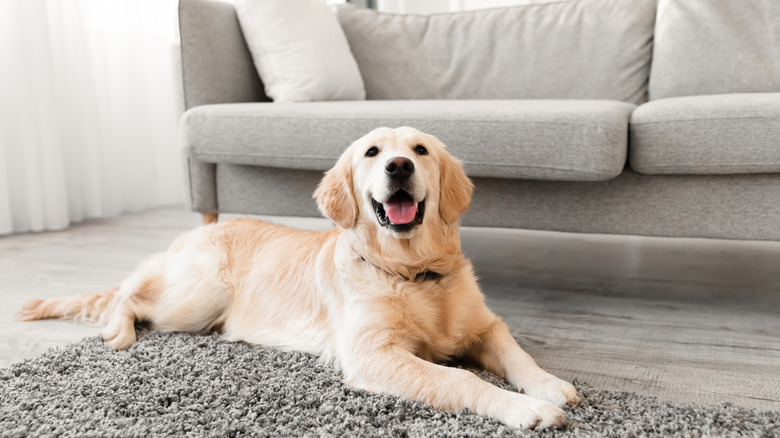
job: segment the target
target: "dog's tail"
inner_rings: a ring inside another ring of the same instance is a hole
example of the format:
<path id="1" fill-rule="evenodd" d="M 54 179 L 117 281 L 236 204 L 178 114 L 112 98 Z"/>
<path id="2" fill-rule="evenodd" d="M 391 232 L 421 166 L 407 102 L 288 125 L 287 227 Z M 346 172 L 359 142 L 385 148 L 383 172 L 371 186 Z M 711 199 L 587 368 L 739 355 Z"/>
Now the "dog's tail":
<path id="1" fill-rule="evenodd" d="M 102 292 L 88 292 L 68 297 L 54 298 L 43 300 L 38 299 L 28 301 L 16 315 L 16 321 L 30 321 L 44 319 L 71 319 L 88 324 L 101 325 L 106 323 L 111 312 L 112 307 L 120 287 L 116 287 Z"/>

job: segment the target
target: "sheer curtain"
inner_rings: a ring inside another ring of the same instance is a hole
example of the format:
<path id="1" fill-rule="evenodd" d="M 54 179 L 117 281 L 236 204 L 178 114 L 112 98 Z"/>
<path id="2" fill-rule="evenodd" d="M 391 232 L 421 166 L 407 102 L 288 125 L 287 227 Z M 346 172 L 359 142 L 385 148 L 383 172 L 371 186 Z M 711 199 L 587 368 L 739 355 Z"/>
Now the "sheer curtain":
<path id="1" fill-rule="evenodd" d="M 106 217 L 162 205 L 180 203 L 182 198 L 181 160 L 177 139 L 177 123 L 181 111 L 176 24 L 176 0 L 1 0 L 0 5 L 0 93 L 0 234 L 29 231 L 56 230 L 87 218 Z"/>

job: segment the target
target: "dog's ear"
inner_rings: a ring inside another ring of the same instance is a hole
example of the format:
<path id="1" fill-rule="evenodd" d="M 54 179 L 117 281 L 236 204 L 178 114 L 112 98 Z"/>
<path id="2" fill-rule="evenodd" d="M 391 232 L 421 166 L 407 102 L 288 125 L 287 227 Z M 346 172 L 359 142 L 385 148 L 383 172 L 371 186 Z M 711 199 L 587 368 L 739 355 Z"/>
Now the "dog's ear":
<path id="1" fill-rule="evenodd" d="M 466 175 L 462 167 L 462 163 L 454 157 L 445 149 L 441 149 L 440 158 L 440 193 L 439 208 L 441 216 L 446 223 L 455 223 L 458 219 L 467 209 L 470 203 L 473 190 L 473 184 Z"/>
<path id="2" fill-rule="evenodd" d="M 348 229 L 355 225 L 358 215 L 358 207 L 353 191 L 351 154 L 345 153 L 339 159 L 335 166 L 326 172 L 314 193 L 314 197 L 321 212 L 332 220 L 341 228 Z"/>

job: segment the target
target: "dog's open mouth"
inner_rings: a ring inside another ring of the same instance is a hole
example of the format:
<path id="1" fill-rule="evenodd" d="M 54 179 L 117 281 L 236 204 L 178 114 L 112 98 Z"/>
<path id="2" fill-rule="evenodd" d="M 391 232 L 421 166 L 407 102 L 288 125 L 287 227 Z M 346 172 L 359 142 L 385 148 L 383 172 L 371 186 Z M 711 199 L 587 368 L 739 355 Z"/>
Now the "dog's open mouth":
<path id="1" fill-rule="evenodd" d="M 383 203 L 378 202 L 372 198 L 374 210 L 379 223 L 382 227 L 387 227 L 396 232 L 403 232 L 410 231 L 418 225 L 422 224 L 425 210 L 425 200 L 417 203 L 410 194 L 403 190 L 399 190 Z"/>

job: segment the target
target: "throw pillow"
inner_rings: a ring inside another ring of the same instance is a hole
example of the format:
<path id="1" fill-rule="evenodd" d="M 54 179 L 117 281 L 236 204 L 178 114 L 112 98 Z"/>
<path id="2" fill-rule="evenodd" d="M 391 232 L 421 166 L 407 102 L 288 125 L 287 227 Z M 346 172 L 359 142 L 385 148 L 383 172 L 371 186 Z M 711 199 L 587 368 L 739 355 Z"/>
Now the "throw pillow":
<path id="1" fill-rule="evenodd" d="M 267 96 L 277 102 L 293 102 L 339 100 L 365 100 L 365 91 L 362 78 L 343 31 L 331 9 L 322 0 L 236 0 L 235 6 L 241 28 L 259 74 L 264 84 Z"/>

